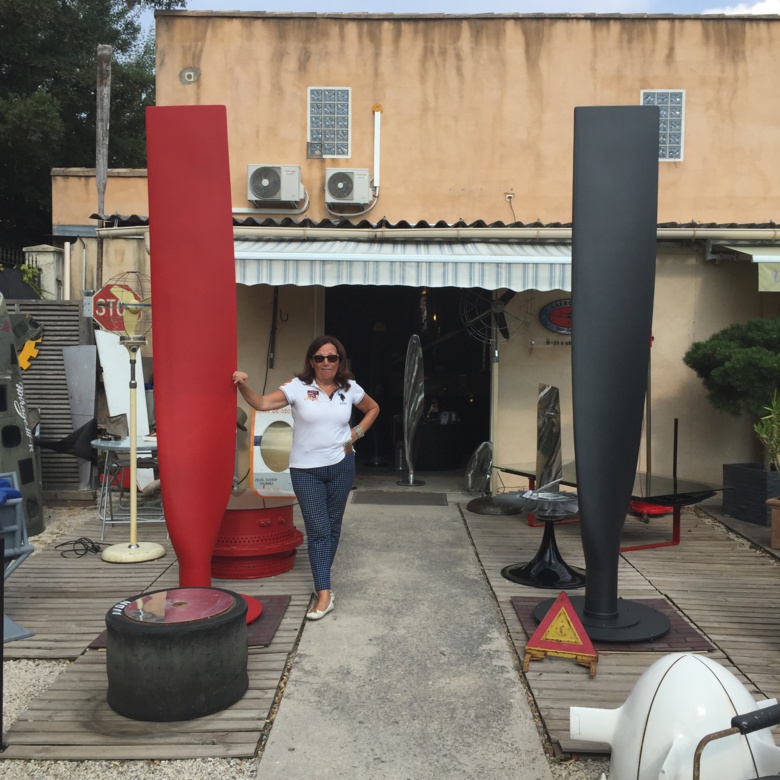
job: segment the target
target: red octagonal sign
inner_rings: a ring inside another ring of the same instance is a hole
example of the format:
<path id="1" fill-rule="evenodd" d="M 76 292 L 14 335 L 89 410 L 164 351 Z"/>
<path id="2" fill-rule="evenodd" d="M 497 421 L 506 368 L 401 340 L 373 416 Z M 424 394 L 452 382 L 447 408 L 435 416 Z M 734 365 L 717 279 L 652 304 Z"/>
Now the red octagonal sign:
<path id="1" fill-rule="evenodd" d="M 125 309 L 124 304 L 140 300 L 136 293 L 127 285 L 108 282 L 93 296 L 93 318 L 103 330 L 117 332 L 125 332 L 125 325 L 123 316 Z"/>

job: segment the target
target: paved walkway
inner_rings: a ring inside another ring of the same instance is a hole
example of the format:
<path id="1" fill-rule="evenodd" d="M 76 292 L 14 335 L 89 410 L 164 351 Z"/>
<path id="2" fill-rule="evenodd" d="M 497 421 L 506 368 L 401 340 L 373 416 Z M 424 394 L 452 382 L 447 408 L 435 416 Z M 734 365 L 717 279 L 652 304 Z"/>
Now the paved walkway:
<path id="1" fill-rule="evenodd" d="M 307 622 L 274 725 L 260 762 L 259 775 L 264 778 L 371 778 L 375 780 L 499 779 L 548 780 L 552 777 L 497 605 L 481 571 L 457 506 L 383 506 L 349 503 L 345 519 L 343 541 L 334 571 L 335 611 L 318 622 Z"/>

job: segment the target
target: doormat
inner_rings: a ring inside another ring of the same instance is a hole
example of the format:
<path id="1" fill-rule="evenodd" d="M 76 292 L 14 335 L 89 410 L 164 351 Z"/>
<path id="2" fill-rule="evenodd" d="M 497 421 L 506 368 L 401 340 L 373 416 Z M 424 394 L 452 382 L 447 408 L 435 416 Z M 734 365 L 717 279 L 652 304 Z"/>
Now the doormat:
<path id="1" fill-rule="evenodd" d="M 263 611 L 258 619 L 247 625 L 247 642 L 249 647 L 261 647 L 270 644 L 291 601 L 291 595 L 264 595 L 257 597 L 263 606 Z M 88 647 L 92 649 L 105 649 L 107 640 L 107 630 L 104 630 Z"/>
<path id="2" fill-rule="evenodd" d="M 711 651 L 716 649 L 710 642 L 685 620 L 663 599 L 636 599 L 637 602 L 652 607 L 669 619 L 670 629 L 665 635 L 649 641 L 623 643 L 594 641 L 593 644 L 597 651 L 628 652 L 661 652 L 665 653 L 678 652 Z M 533 611 L 538 604 L 545 599 L 538 597 L 522 597 L 516 596 L 511 598 L 511 602 L 527 636 L 531 637 L 539 624 L 533 615 Z"/>
<path id="3" fill-rule="evenodd" d="M 358 490 L 352 500 L 352 504 L 365 504 L 399 506 L 448 506 L 446 493 L 404 491 Z"/>

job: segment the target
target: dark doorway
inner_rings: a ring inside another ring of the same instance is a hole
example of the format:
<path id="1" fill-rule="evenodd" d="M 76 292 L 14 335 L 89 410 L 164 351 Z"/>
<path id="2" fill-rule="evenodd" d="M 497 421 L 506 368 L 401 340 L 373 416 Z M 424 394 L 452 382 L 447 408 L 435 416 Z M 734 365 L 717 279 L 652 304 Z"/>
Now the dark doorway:
<path id="1" fill-rule="evenodd" d="M 476 446 L 489 438 L 490 402 L 490 346 L 469 335 L 462 323 L 459 310 L 461 290 L 457 288 L 426 288 L 359 286 L 339 286 L 325 290 L 325 332 L 344 341 L 357 382 L 380 403 L 382 412 L 377 423 L 369 433 L 361 454 L 365 465 L 390 466 L 397 462 L 397 445 L 402 439 L 403 380 L 408 341 L 413 334 L 419 334 L 423 347 L 425 378 L 425 407 L 415 444 L 415 468 L 422 470 L 446 470 L 463 467 Z"/>

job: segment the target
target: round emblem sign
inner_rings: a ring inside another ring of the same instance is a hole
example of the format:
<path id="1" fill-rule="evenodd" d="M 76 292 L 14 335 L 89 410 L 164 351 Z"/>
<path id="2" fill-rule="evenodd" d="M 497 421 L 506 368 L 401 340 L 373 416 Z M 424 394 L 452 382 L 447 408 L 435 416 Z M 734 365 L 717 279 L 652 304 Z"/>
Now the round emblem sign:
<path id="1" fill-rule="evenodd" d="M 539 319 L 542 325 L 549 330 L 555 333 L 566 335 L 570 335 L 572 323 L 571 312 L 572 299 L 558 299 L 547 304 L 539 311 Z"/>

